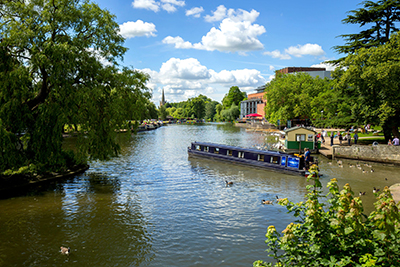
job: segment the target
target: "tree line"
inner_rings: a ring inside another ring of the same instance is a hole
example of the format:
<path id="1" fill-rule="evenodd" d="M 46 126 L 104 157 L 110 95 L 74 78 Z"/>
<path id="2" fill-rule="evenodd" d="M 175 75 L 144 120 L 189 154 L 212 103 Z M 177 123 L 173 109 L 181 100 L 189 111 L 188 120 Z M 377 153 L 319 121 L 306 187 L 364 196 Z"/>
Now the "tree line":
<path id="1" fill-rule="evenodd" d="M 159 117 L 164 121 L 169 115 L 175 119 L 182 119 L 186 118 L 195 119 L 204 119 L 208 121 L 234 121 L 240 116 L 240 102 L 247 98 L 246 93 L 241 91 L 238 86 L 232 86 L 224 97 L 221 103 L 211 99 L 201 94 L 196 97 L 190 98 L 186 101 L 174 103 L 167 103 L 159 108 Z"/>
<path id="2" fill-rule="evenodd" d="M 335 64 L 336 68 L 332 75 L 332 79 L 313 78 L 306 74 L 299 73 L 294 75 L 290 74 L 284 75 L 277 73 L 275 78 L 266 86 L 266 96 L 267 102 L 265 110 L 267 119 L 275 124 L 279 120 L 284 121 L 295 118 L 310 119 L 315 126 L 348 127 L 369 124 L 382 126 L 386 141 L 393 136 L 399 136 L 400 117 L 400 97 L 399 93 L 400 83 L 399 77 L 400 67 L 400 42 L 399 29 L 395 26 L 400 20 L 400 1 L 393 1 L 381 0 L 376 2 L 370 1 L 362 2 L 363 7 L 349 12 L 343 23 L 359 24 L 364 30 L 359 33 L 341 35 L 347 43 L 333 48 L 346 56 L 328 63 Z"/>

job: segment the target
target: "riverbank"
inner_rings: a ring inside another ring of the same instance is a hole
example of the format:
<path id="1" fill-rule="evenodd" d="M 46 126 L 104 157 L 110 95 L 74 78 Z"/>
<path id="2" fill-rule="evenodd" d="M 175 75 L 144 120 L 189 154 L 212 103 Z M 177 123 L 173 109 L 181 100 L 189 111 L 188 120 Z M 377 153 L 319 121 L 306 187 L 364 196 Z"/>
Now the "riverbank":
<path id="1" fill-rule="evenodd" d="M 85 164 L 86 165 L 77 165 L 64 172 L 54 173 L 48 173 L 34 176 L 26 174 L 19 174 L 4 176 L 6 175 L 0 176 L 0 198 L 6 198 L 18 194 L 25 192 L 30 189 L 52 182 L 62 180 L 76 175 L 84 172 L 89 169 L 89 165 Z"/>

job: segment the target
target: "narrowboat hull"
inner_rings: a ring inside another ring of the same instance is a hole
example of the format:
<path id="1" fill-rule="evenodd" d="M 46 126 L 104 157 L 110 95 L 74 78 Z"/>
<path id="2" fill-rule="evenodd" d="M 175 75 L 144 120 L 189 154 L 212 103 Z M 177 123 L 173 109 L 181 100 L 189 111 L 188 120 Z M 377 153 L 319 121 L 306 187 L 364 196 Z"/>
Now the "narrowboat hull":
<path id="1" fill-rule="evenodd" d="M 310 174 L 305 169 L 303 158 L 297 157 L 289 154 L 272 151 L 268 151 L 248 148 L 244 148 L 203 142 L 193 142 L 189 148 L 188 146 L 188 156 L 191 157 L 204 158 L 216 160 L 219 160 L 236 164 L 241 164 L 285 173 L 304 176 Z"/>

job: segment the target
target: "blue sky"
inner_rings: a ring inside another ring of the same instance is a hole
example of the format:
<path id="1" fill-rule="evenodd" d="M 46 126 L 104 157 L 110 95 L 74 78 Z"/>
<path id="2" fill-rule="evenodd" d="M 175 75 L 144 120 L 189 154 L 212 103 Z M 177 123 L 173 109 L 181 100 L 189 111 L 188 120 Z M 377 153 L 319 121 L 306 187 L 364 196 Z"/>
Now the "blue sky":
<path id="1" fill-rule="evenodd" d="M 360 8 L 360 0 L 315 1 L 311 0 L 296 1 L 246 0 L 213 1 L 205 0 L 94 0 L 100 7 L 108 10 L 116 16 L 116 20 L 120 27 L 120 34 L 126 38 L 125 46 L 129 49 L 124 58 L 122 65 L 137 69 L 150 74 L 151 78 L 147 86 L 153 90 L 153 101 L 158 106 L 163 88 L 167 102 L 178 102 L 202 94 L 220 102 L 231 86 L 238 86 L 243 91 L 251 93 L 258 87 L 271 80 L 276 70 L 287 67 L 302 67 L 319 66 L 326 60 L 336 59 L 342 56 L 334 52 L 332 46 L 343 44 L 343 39 L 337 35 L 360 32 L 359 26 L 342 24 L 341 20 L 346 18 L 348 11 Z"/>

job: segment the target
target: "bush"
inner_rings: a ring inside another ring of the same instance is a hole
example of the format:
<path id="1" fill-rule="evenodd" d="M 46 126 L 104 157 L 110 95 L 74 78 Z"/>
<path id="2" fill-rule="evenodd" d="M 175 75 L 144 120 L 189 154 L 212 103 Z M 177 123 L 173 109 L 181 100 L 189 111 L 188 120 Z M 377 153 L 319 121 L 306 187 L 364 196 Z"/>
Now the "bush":
<path id="1" fill-rule="evenodd" d="M 320 182 L 317 167 L 313 166 L 309 179 L 313 180 L 313 185 L 306 186 L 308 191 L 305 202 L 293 203 L 285 199 L 279 201 L 280 205 L 287 207 L 289 213 L 293 213 L 298 220 L 290 224 L 283 230 L 282 235 L 277 232 L 274 226 L 269 226 L 266 234 L 269 256 L 275 259 L 275 264 L 258 261 L 254 262 L 253 266 L 389 266 L 400 266 L 400 236 L 399 225 L 400 219 L 398 206 L 393 199 L 390 191 L 387 187 L 381 192 L 375 193 L 377 200 L 374 205 L 376 209 L 368 217 L 363 212 L 362 200 L 355 196 L 349 184 L 345 185 L 340 192 L 336 179 L 332 179 L 327 185 L 330 192 L 327 196 L 323 196 L 321 190 L 322 186 Z M 328 205 L 321 201 L 324 197 L 328 199 Z"/>

